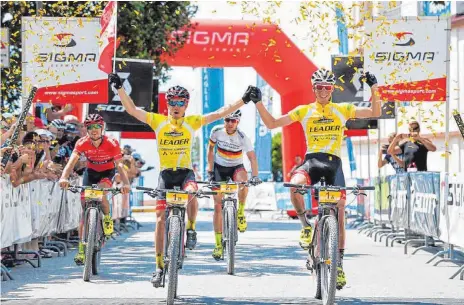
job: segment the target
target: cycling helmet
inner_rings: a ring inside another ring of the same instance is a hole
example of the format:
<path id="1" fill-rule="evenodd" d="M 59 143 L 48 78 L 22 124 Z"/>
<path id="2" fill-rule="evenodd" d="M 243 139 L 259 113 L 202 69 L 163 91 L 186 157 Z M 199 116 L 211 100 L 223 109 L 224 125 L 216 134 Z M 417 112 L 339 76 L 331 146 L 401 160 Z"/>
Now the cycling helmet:
<path id="1" fill-rule="evenodd" d="M 169 100 L 173 98 L 183 98 L 187 100 L 188 101 L 190 97 L 188 90 L 183 87 L 179 86 L 176 86 L 169 88 L 167 92 L 166 93 L 166 99 Z"/>
<path id="2" fill-rule="evenodd" d="M 240 110 L 236 110 L 236 111 L 226 116 L 226 118 L 231 119 L 235 119 L 239 120 L 241 119 L 241 115 L 242 115 Z"/>
<path id="3" fill-rule="evenodd" d="M 51 126 L 53 126 L 57 128 L 58 129 L 65 129 L 66 127 L 66 125 L 64 121 L 60 119 L 56 119 L 51 122 Z"/>
<path id="4" fill-rule="evenodd" d="M 326 69 L 322 68 L 314 72 L 311 79 L 313 85 L 317 83 L 326 83 L 335 84 L 335 75 L 330 71 Z"/>
<path id="5" fill-rule="evenodd" d="M 86 127 L 92 124 L 99 124 L 104 125 L 104 121 L 102 116 L 98 114 L 89 114 L 86 118 L 84 122 L 84 124 Z"/>
<path id="6" fill-rule="evenodd" d="M 140 154 L 138 153 L 133 153 L 132 156 L 135 160 L 139 160 L 142 159 Z"/>
<path id="7" fill-rule="evenodd" d="M 67 123 L 66 125 L 65 132 L 68 133 L 72 133 L 76 134 L 79 133 L 79 132 L 76 125 L 75 124 Z"/>

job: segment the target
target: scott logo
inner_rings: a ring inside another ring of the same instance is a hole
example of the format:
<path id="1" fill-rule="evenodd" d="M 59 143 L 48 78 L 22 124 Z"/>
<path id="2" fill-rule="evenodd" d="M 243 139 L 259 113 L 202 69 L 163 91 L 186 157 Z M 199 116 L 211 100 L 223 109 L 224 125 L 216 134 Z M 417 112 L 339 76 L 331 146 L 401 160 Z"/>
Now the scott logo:
<path id="1" fill-rule="evenodd" d="M 404 41 L 409 37 L 409 41 L 408 39 L 406 42 L 394 43 L 394 45 L 401 46 L 411 46 L 415 45 L 415 43 L 414 38 L 408 36 L 411 36 L 414 34 L 411 32 L 396 32 L 398 33 L 394 33 L 394 35 L 396 38 L 396 40 L 403 41 Z"/>
<path id="2" fill-rule="evenodd" d="M 96 111 L 100 111 L 115 112 L 125 112 L 124 106 L 120 105 L 102 104 L 98 104 L 96 108 Z M 140 109 L 144 109 L 144 107 L 139 107 Z"/>
<path id="3" fill-rule="evenodd" d="M 76 46 L 76 42 L 72 37 L 75 35 L 71 33 L 58 33 L 60 34 L 55 34 L 52 38 L 53 42 L 54 40 L 54 45 L 58 47 L 72 47 Z"/>

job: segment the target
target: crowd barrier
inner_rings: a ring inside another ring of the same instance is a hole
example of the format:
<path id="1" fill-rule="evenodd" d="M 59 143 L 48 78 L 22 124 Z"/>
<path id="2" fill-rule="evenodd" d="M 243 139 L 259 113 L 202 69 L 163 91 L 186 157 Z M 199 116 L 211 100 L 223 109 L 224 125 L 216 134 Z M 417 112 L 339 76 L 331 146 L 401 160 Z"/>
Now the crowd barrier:
<path id="1" fill-rule="evenodd" d="M 57 234 L 68 233 L 78 228 L 82 210 L 81 199 L 81 194 L 62 190 L 57 182 L 46 180 L 36 180 L 13 188 L 9 176 L 0 177 L 1 190 L 1 230 L 0 237 L 2 253 L 12 255 L 14 261 L 26 261 L 35 267 L 40 267 L 40 256 L 35 248 L 31 252 L 26 249 L 19 250 L 18 246 L 34 240 L 44 240 L 34 244 L 41 245 L 40 249 L 56 249 L 60 256 L 60 251 L 67 255 L 67 243 L 78 241 L 69 239 L 63 240 L 55 236 L 55 240 L 51 242 L 49 237 Z M 129 213 L 129 195 L 119 194 L 111 198 L 111 215 L 115 221 L 115 230 L 118 235 L 121 228 L 128 232 L 126 223 L 119 223 L 120 219 L 127 217 Z M 36 255 L 37 266 L 31 260 L 18 258 L 17 254 L 27 254 Z M 13 278 L 7 272 L 6 268 L 2 264 L 2 274 L 7 273 L 9 278 Z M 6 248 L 14 246 L 14 251 L 6 251 Z M 71 184 L 80 184 L 80 180 L 74 180 Z"/>
<path id="2" fill-rule="evenodd" d="M 401 240 L 405 242 L 405 253 L 407 253 L 407 246 L 412 243 L 424 243 L 424 246 L 417 249 L 413 254 L 420 249 L 430 249 L 430 245 L 436 242 L 444 242 L 444 250 L 436 254 L 430 262 L 435 258 L 441 255 L 449 257 L 441 260 L 456 263 L 464 263 L 463 261 L 453 257 L 459 251 L 455 251 L 455 247 L 464 248 L 464 173 L 452 174 L 433 172 L 413 172 L 383 177 L 377 177 L 369 180 L 359 181 L 364 185 L 375 185 L 375 192 L 366 198 L 359 196 L 357 204 L 357 212 L 360 218 L 364 223 L 360 230 L 366 229 L 365 231 L 376 240 L 379 233 L 380 240 L 386 236 L 386 246 L 392 237 L 391 246 L 395 240 Z M 461 272 L 461 280 L 464 276 L 464 265 L 452 278 Z"/>

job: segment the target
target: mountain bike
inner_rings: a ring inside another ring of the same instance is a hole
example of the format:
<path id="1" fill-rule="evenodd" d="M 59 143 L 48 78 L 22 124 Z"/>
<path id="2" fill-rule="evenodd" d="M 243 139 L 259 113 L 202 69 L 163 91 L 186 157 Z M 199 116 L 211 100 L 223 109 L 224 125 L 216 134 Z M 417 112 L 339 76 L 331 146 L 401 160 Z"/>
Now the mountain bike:
<path id="1" fill-rule="evenodd" d="M 359 190 L 374 190 L 374 186 L 363 186 L 347 187 L 331 186 L 325 185 L 324 179 L 321 179 L 321 186 L 298 184 L 284 183 L 285 187 L 295 188 L 295 193 L 306 194 L 309 190 L 314 189 L 316 198 L 318 199 L 318 214 L 313 232 L 313 237 L 312 242 L 309 247 L 306 265 L 309 271 L 316 271 L 316 293 L 315 298 L 322 300 L 324 305 L 334 304 L 335 300 L 338 257 L 339 250 L 338 241 L 339 233 L 337 204 L 342 198 L 343 190 L 351 190 L 353 195 L 366 195 Z"/>
<path id="2" fill-rule="evenodd" d="M 235 247 L 238 240 L 237 217 L 237 202 L 236 195 L 238 192 L 239 186 L 243 186 L 247 187 L 253 184 L 249 182 L 235 182 L 231 181 L 229 182 L 197 182 L 200 183 L 204 183 L 208 184 L 207 187 L 214 189 L 218 189 L 218 193 L 223 194 L 221 202 L 223 220 L 222 223 L 222 247 L 224 248 L 222 259 L 224 259 L 224 255 L 227 251 L 226 259 L 227 257 L 227 271 L 229 275 L 234 275 L 235 259 Z"/>
<path id="3" fill-rule="evenodd" d="M 161 287 L 165 287 L 167 273 L 168 290 L 166 304 L 173 304 L 176 297 L 177 299 L 178 277 L 178 270 L 182 269 L 185 251 L 185 245 L 184 241 L 185 233 L 185 220 L 186 208 L 189 202 L 189 195 L 199 198 L 209 198 L 209 195 L 214 195 L 218 193 L 214 192 L 207 192 L 200 190 L 193 192 L 180 190 L 180 188 L 170 189 L 156 189 L 138 186 L 135 188 L 144 192 L 153 198 L 160 197 L 165 193 L 166 203 L 166 217 L 164 253 L 163 258 L 166 272 L 163 273 L 163 277 Z"/>
<path id="4" fill-rule="evenodd" d="M 84 226 L 82 234 L 82 243 L 85 247 L 85 256 L 83 276 L 84 281 L 90 281 L 90 272 L 93 275 L 97 275 L 100 267 L 101 251 L 105 242 L 105 236 L 103 230 L 103 212 L 101 207 L 103 196 L 105 196 L 105 192 L 110 192 L 113 196 L 121 192 L 119 188 L 100 188 L 96 185 L 90 186 L 84 186 L 70 185 L 68 190 L 75 193 L 80 192 L 84 192 L 85 209 L 84 216 Z"/>

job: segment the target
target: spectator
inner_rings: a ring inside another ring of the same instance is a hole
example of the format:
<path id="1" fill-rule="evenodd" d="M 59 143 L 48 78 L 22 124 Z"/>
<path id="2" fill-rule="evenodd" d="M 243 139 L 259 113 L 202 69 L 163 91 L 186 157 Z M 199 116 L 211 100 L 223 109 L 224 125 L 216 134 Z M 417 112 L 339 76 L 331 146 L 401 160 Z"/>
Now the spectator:
<path id="1" fill-rule="evenodd" d="M 302 164 L 302 160 L 303 161 L 301 156 L 300 155 L 296 155 L 295 158 L 295 163 L 291 170 L 287 175 L 288 178 L 291 178 L 293 174 L 293 172 Z"/>
<path id="2" fill-rule="evenodd" d="M 390 145 L 387 152 L 388 154 L 393 155 L 403 154 L 404 169 L 408 171 L 427 171 L 427 155 L 430 150 L 432 152 L 436 151 L 436 147 L 430 140 L 420 136 L 420 124 L 416 121 L 411 121 L 409 124 L 409 134 L 398 134 Z M 406 141 L 399 146 L 399 142 L 404 139 Z"/>
<path id="3" fill-rule="evenodd" d="M 386 164 L 390 164 L 397 174 L 405 172 L 404 167 L 405 164 L 403 160 L 402 161 L 403 156 L 402 154 L 398 155 L 393 154 L 393 155 L 388 154 L 387 151 L 389 146 L 393 141 L 396 136 L 395 132 L 389 134 L 388 143 L 381 146 L 378 157 L 378 167 L 379 169 L 386 165 Z M 384 159 L 383 155 L 385 155 Z"/>
<path id="4" fill-rule="evenodd" d="M 64 106 L 65 107 L 55 105 L 55 106 L 48 103 L 37 103 L 35 109 L 35 117 L 40 118 L 44 124 L 48 124 L 48 123 L 53 121 L 54 120 L 59 119 L 64 116 L 68 113 L 73 109 L 72 105 L 68 105 Z"/>
<path id="5" fill-rule="evenodd" d="M 135 153 L 135 149 L 132 149 L 131 146 L 126 144 L 125 146 L 124 144 L 123 151 L 123 155 L 131 155 L 134 151 Z"/>

